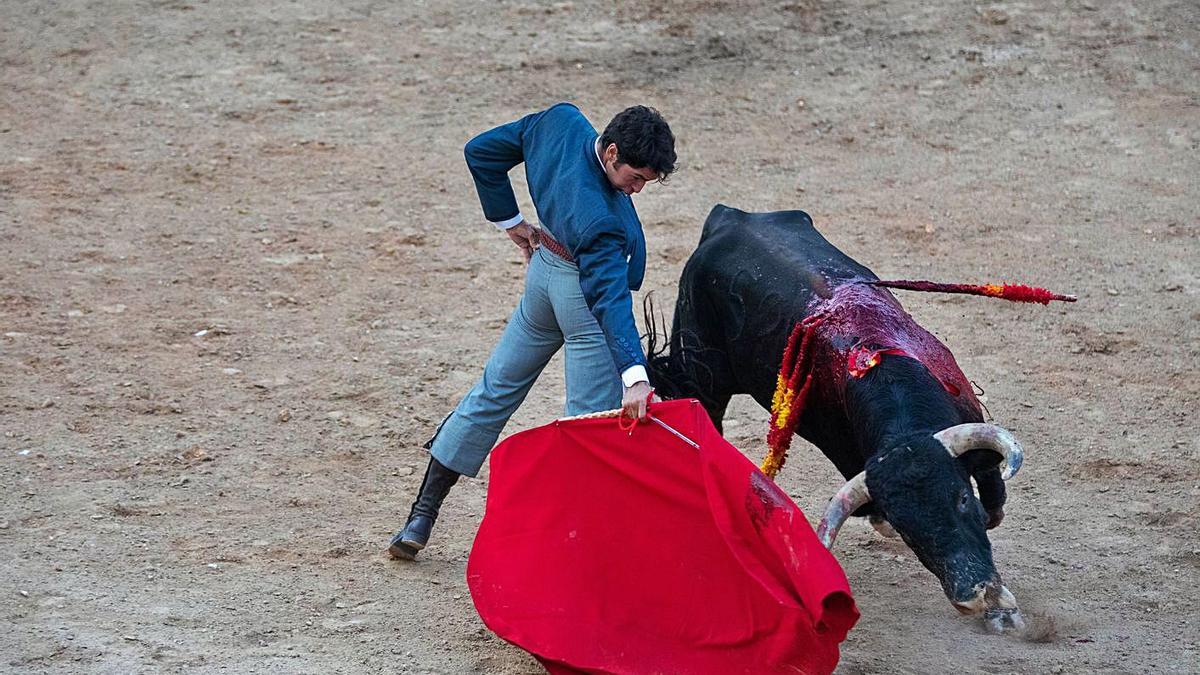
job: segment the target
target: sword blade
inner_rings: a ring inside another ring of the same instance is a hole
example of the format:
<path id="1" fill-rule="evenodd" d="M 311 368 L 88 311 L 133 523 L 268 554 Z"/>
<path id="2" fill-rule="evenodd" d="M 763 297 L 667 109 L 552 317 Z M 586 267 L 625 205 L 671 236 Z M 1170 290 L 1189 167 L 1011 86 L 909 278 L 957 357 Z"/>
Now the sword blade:
<path id="1" fill-rule="evenodd" d="M 655 423 L 675 436 L 688 444 L 699 451 L 700 446 L 694 441 L 656 417 L 648 414 L 648 418 Z"/>

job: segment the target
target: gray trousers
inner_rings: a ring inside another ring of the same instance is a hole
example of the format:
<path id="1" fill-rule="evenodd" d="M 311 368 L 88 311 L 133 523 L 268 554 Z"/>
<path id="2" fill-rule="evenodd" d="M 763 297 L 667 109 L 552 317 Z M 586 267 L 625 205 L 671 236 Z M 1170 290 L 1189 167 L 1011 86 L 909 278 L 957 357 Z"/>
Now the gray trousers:
<path id="1" fill-rule="evenodd" d="M 507 423 L 553 355 L 565 344 L 566 416 L 620 408 L 623 389 L 602 330 L 587 306 L 580 286 L 577 267 L 540 247 L 535 251 L 527 269 L 525 290 L 486 366 L 480 379 L 439 427 L 428 447 L 439 462 L 458 473 L 475 476 Z"/>

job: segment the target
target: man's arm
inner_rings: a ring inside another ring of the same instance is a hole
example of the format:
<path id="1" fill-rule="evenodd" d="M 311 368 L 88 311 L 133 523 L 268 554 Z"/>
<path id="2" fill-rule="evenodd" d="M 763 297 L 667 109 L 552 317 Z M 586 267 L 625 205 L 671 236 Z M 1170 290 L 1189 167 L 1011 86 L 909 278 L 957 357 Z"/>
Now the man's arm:
<path id="1" fill-rule="evenodd" d="M 511 169 L 524 161 L 523 140 L 525 129 L 543 113 L 533 113 L 513 122 L 499 126 L 474 137 L 464 146 L 464 155 L 475 184 L 485 217 L 500 229 L 506 230 L 523 222 L 508 174 Z"/>
<path id="2" fill-rule="evenodd" d="M 585 300 L 604 333 L 615 364 L 625 386 L 623 406 L 628 417 L 645 418 L 647 398 L 652 392 L 648 381 L 645 358 L 633 315 L 632 298 L 629 288 L 627 266 L 624 253 L 624 234 L 615 220 L 605 218 L 592 225 L 584 234 L 574 253 L 580 272 L 580 282 Z"/>
<path id="3" fill-rule="evenodd" d="M 509 170 L 524 161 L 523 148 L 523 136 L 529 125 L 544 113 L 534 113 L 518 120 L 492 129 L 477 136 L 465 145 L 464 154 L 475 184 L 486 218 L 506 233 L 521 250 L 527 263 L 538 244 L 536 232 L 525 220 L 519 210 L 508 175 Z"/>

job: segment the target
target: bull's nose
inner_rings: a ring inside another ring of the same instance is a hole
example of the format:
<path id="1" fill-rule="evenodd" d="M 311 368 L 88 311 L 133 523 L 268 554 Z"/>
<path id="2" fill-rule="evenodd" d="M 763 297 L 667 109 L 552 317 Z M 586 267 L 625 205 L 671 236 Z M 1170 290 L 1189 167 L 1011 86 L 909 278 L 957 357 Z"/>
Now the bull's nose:
<path id="1" fill-rule="evenodd" d="M 968 615 L 973 615 L 983 612 L 987 607 L 984 597 L 984 592 L 981 590 L 977 596 L 965 601 L 960 600 L 951 602 L 954 606 L 961 614 Z"/>
<path id="2" fill-rule="evenodd" d="M 988 604 L 989 608 L 998 609 L 1017 609 L 1018 605 L 1014 595 L 1003 585 L 998 585 L 997 595 L 993 598 L 988 598 Z"/>

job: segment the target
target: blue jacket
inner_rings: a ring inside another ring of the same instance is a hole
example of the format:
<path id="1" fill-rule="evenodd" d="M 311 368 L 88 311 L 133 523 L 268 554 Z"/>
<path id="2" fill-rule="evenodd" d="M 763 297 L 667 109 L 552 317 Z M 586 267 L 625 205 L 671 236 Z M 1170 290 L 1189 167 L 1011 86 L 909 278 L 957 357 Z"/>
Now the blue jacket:
<path id="1" fill-rule="evenodd" d="M 595 154 L 595 144 L 598 134 L 583 114 L 573 105 L 564 102 L 480 134 L 466 144 L 465 155 L 487 220 L 500 223 L 520 213 L 507 172 L 524 161 L 530 194 L 543 227 L 570 251 L 579 266 L 580 283 L 586 302 L 604 332 L 618 372 L 646 363 L 633 315 L 631 291 L 640 288 L 644 275 L 646 255 L 644 233 L 630 197 L 611 186 Z"/>

